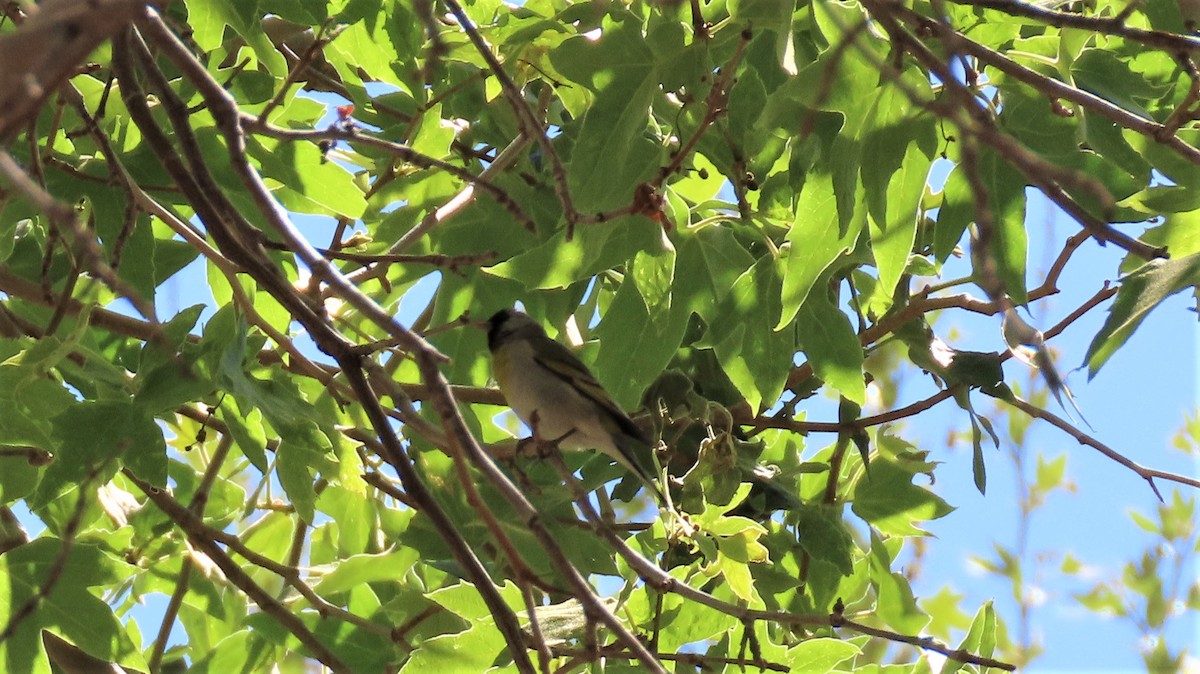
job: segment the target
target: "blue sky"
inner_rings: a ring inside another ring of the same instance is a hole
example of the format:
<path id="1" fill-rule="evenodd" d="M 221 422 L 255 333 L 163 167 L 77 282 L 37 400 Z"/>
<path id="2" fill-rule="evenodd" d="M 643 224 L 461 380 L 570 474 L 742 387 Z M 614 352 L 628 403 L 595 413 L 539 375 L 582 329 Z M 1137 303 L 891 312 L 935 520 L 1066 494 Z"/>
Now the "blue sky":
<path id="1" fill-rule="evenodd" d="M 1072 596 L 1092 585 L 1057 572 L 1064 554 L 1069 553 L 1086 563 L 1085 577 L 1117 578 L 1124 563 L 1138 558 L 1156 539 L 1139 528 L 1128 515 L 1132 509 L 1153 516 L 1159 502 L 1142 478 L 1045 423 L 1035 421 L 1024 447 L 1027 479 L 1031 479 L 1038 453 L 1049 459 L 1067 455 L 1067 477 L 1075 486 L 1075 492 L 1057 491 L 1032 515 L 1025 564 L 1043 560 L 1032 580 L 1046 598 L 1031 614 L 1031 631 L 1046 651 L 1026 672 L 1123 672 L 1143 670 L 1137 629 L 1127 620 L 1104 618 L 1084 609 Z M 1196 476 L 1195 460 L 1170 447 L 1171 438 L 1196 409 L 1197 375 L 1197 322 L 1189 294 L 1183 292 L 1156 309 L 1121 351 L 1089 383 L 1085 370 L 1069 374 L 1069 384 L 1097 439 L 1141 464 Z M 937 537 L 926 556 L 917 594 L 930 594 L 944 583 L 965 594 L 968 608 L 994 597 L 1001 615 L 1015 628 L 1016 606 L 1009 585 L 979 572 L 969 556 L 993 557 L 993 541 L 1014 548 L 1019 520 L 1017 474 L 1005 447 L 988 453 L 989 488 L 986 497 L 976 491 L 971 480 L 971 445 L 965 441 L 948 448 L 940 432 L 929 435 L 937 459 L 945 461 L 934 489 L 959 509 L 927 527 Z M 1048 329 L 1098 290 L 1103 279 L 1113 279 L 1123 251 L 1089 241 L 1076 254 L 1059 284 L 1063 292 L 1040 303 L 1032 323 Z M 1044 244 L 1058 245 L 1077 229 L 1071 220 L 1038 207 L 1031 207 L 1029 220 L 1044 226 L 1030 229 L 1030 287 L 1040 283 L 1055 253 Z M 1077 368 L 1108 312 L 1108 302 L 1091 311 L 1050 343 L 1062 371 Z M 963 338 L 956 348 L 998 350 L 999 322 L 967 317 L 959 326 Z M 1175 617 L 1167 642 L 1176 650 L 1184 645 L 1194 652 L 1200 646 L 1194 614 Z M 922 429 L 942 424 L 967 429 L 965 415 L 948 402 L 920 422 Z M 1012 360 L 1004 365 L 1007 381 L 1028 384 L 1024 366 Z M 1175 486 L 1160 482 L 1160 489 L 1169 501 Z M 1064 418 L 1067 414 L 1051 401 L 1047 408 Z M 1181 487 L 1184 498 L 1194 498 L 1193 489 Z"/>

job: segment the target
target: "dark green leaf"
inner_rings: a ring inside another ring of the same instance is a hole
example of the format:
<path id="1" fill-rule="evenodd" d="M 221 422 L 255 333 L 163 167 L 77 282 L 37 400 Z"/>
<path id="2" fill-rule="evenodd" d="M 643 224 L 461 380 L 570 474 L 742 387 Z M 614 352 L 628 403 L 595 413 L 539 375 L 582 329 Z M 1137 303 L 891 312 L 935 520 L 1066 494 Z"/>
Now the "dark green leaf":
<path id="1" fill-rule="evenodd" d="M 1166 261 L 1158 260 L 1148 263 L 1137 271 L 1123 279 L 1104 325 L 1094 338 L 1085 357 L 1089 372 L 1089 378 L 1093 377 L 1110 357 L 1125 343 L 1151 311 L 1169 296 L 1200 283 L 1200 253 Z"/>

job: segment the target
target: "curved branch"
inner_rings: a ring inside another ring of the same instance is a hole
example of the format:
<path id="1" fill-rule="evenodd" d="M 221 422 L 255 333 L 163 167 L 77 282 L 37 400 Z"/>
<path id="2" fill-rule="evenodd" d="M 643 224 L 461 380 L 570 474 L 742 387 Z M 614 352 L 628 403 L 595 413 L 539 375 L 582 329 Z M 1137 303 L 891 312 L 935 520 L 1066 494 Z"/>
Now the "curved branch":
<path id="1" fill-rule="evenodd" d="M 920 30 L 929 32 L 946 42 L 954 49 L 969 55 L 990 66 L 1032 87 L 1049 97 L 1067 100 L 1100 115 L 1121 126 L 1142 134 L 1169 147 L 1192 163 L 1200 164 L 1200 151 L 1176 136 L 1165 126 L 1152 120 L 1141 117 L 1115 105 L 1100 97 L 1041 74 L 1003 55 L 972 40 L 944 23 L 933 20 L 901 5 L 893 5 L 892 9 L 906 22 Z"/>
<path id="2" fill-rule="evenodd" d="M 1128 26 L 1119 16 L 1110 18 L 1085 16 L 1077 13 L 1065 12 L 1015 0 L 949 0 L 956 4 L 979 7 L 1000 11 L 1011 15 L 1031 18 L 1043 23 L 1064 28 L 1077 28 L 1109 35 L 1117 35 L 1161 50 L 1173 52 L 1200 52 L 1200 39 L 1159 30 L 1147 30 Z"/>
<path id="3" fill-rule="evenodd" d="M 122 473 L 184 531 L 194 546 L 210 558 L 230 581 L 299 640 L 311 652 L 314 657 L 332 670 L 349 674 L 352 670 L 322 644 L 297 616 L 260 586 L 217 544 L 218 539 L 256 565 L 276 572 L 285 577 L 294 575 L 294 571 L 277 564 L 273 561 L 246 548 L 237 537 L 208 527 L 194 514 L 163 491 L 144 482 L 126 469 Z M 307 586 L 298 580 L 297 585 Z"/>
<path id="4" fill-rule="evenodd" d="M 1132 471 L 1147 482 L 1161 502 L 1163 498 L 1154 480 L 1159 479 L 1193 487 L 1200 488 L 1200 479 L 1142 466 L 1079 429 L 1069 422 L 1046 410 L 1037 407 L 1024 400 L 1014 396 L 1011 400 L 1005 400 L 1011 405 L 1032 417 L 1045 420 L 1074 438 L 1079 444 L 1093 448 L 1112 460 Z"/>

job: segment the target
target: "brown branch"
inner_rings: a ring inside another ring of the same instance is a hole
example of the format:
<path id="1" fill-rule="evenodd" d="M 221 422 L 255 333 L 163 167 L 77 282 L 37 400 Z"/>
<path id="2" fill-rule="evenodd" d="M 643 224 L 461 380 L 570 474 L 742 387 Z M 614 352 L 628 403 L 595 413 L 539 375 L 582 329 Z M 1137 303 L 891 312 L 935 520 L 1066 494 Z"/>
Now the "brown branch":
<path id="1" fill-rule="evenodd" d="M 46 98 L 75 73 L 76 69 L 99 44 L 124 28 L 145 4 L 145 0 L 93 0 L 81 3 L 76 0 L 48 0 L 34 5 L 26 5 L 27 15 L 17 30 L 0 36 L 0 89 L 0 146 L 6 146 L 13 135 L 23 128 L 38 112 Z"/>
<path id="2" fill-rule="evenodd" d="M 784 429 L 802 433 L 815 432 L 837 433 L 892 422 L 918 414 L 953 396 L 959 390 L 955 387 L 944 390 L 932 396 L 899 409 L 868 417 L 863 417 L 850 424 L 843 424 L 835 422 L 823 422 L 797 421 L 785 418 L 769 417 L 758 417 L 738 422 L 752 426 L 756 430 L 770 428 Z M 1066 328 L 1092 309 L 1115 295 L 1118 288 L 1107 285 L 1056 324 L 1043 333 L 1044 340 L 1048 340 L 1062 333 Z M 997 354 L 1001 362 L 1012 357 L 1012 350 Z"/>
<path id="3" fill-rule="evenodd" d="M 264 124 L 268 121 L 271 113 L 282 104 L 291 88 L 309 68 L 313 61 L 332 40 L 324 35 L 333 20 L 327 19 L 320 27 L 303 53 L 291 65 L 288 73 L 276 92 L 259 113 L 257 118 Z M 286 46 L 282 40 L 279 46 Z"/>
<path id="4" fill-rule="evenodd" d="M 335 672 L 344 672 L 349 674 L 352 670 L 331 651 L 326 648 L 296 615 L 255 582 L 216 542 L 220 541 L 256 565 L 278 572 L 280 565 L 246 548 L 237 537 L 208 527 L 196 515 L 173 499 L 165 492 L 142 481 L 126 469 L 123 474 L 136 485 L 160 510 L 174 521 L 187 535 L 192 544 L 212 560 L 229 580 L 266 613 L 272 617 L 300 641 L 314 657 Z"/>
<path id="5" fill-rule="evenodd" d="M 448 384 L 434 362 L 427 358 L 417 357 L 423 380 L 435 387 L 435 394 L 429 401 L 435 412 L 443 421 L 452 455 L 461 452 L 499 489 L 518 517 L 523 520 L 542 546 L 551 563 L 569 585 L 572 593 L 580 601 L 588 617 L 603 623 L 627 647 L 631 649 L 641 663 L 654 672 L 664 672 L 647 648 L 614 616 L 597 596 L 588 582 L 570 562 L 550 532 L 542 522 L 537 511 L 518 488 L 503 474 L 470 433 L 448 389 Z"/>
<path id="6" fill-rule="evenodd" d="M 86 492 L 97 477 L 109 465 L 107 460 L 92 467 L 77 488 L 77 499 L 70 517 L 65 524 L 61 538 L 61 546 L 47 570 L 45 579 L 29 599 L 20 606 L 10 612 L 8 620 L 0 632 L 0 645 L 12 637 L 22 622 L 34 614 L 39 606 L 51 593 L 62 576 L 75 541 L 82 518 L 89 500 Z"/>
<path id="7" fill-rule="evenodd" d="M 669 653 L 657 652 L 656 657 L 663 661 L 677 662 L 698 672 L 719 671 L 723 668 L 718 665 L 732 665 L 740 667 L 743 672 L 746 667 L 753 667 L 763 671 L 792 672 L 791 668 L 785 664 L 769 662 L 760 658 L 753 658 L 718 656 L 699 653 L 687 653 L 683 652 Z M 552 649 L 555 655 L 561 657 L 571 657 L 581 661 L 594 661 L 601 657 L 626 659 L 630 657 L 628 651 L 618 646 L 610 646 L 604 645 L 592 652 L 576 648 L 566 648 L 560 647 Z"/>
<path id="8" fill-rule="evenodd" d="M 244 235 L 235 235 L 231 224 L 237 223 L 236 231 L 249 233 L 255 231 L 223 197 L 223 193 L 212 178 L 188 122 L 186 109 L 160 73 L 155 80 L 164 90 L 159 91 L 159 97 L 184 151 L 189 157 L 187 164 L 175 150 L 174 143 L 159 126 L 149 108 L 146 95 L 138 82 L 132 61 L 135 53 L 145 56 L 147 51 L 136 33 L 127 30 L 114 40 L 113 69 L 119 81 L 122 97 L 132 120 L 142 134 L 143 138 L 175 184 L 179 186 L 189 205 L 204 224 L 224 256 L 240 268 L 254 265 L 253 242 L 243 241 Z M 149 72 L 156 72 L 151 59 L 148 68 Z"/>
<path id="9" fill-rule="evenodd" d="M 436 393 L 432 402 L 446 429 L 452 451 L 461 451 L 464 444 L 473 446 L 472 461 L 501 486 L 507 498 L 523 503 L 536 525 L 536 513 L 477 446 L 461 418 L 437 365 L 446 358 L 393 320 L 391 316 L 346 280 L 298 233 L 281 207 L 274 201 L 262 179 L 249 165 L 236 103 L 166 28 L 154 10 L 149 10 L 140 24 L 162 51 L 201 94 L 225 138 L 234 171 L 269 224 L 337 294 L 394 337 L 414 356 L 426 382 L 435 384 Z M 337 360 L 368 415 L 385 448 L 384 456 L 398 471 L 406 492 L 433 518 L 435 527 L 456 550 L 455 556 L 464 566 L 494 615 L 519 669 L 533 672 L 517 624 L 510 609 L 497 594 L 488 575 L 421 482 L 362 373 L 364 361 L 343 338 L 318 317 L 301 314 L 295 317 L 308 328 L 317 346 Z M 582 577 L 568 563 L 559 569 L 576 581 L 576 588 L 587 595 L 592 592 Z M 269 285 L 268 290 L 287 306 L 296 304 L 283 287 Z M 547 547 L 553 546 L 553 541 L 540 526 L 531 527 Z M 614 631 L 621 634 L 621 626 L 614 620 Z M 262 283 L 265 270 L 255 275 Z"/>
<path id="10" fill-rule="evenodd" d="M 735 80 L 738 65 L 752 36 L 750 29 L 746 28 L 741 32 L 737 46 L 729 61 L 714 78 L 713 84 L 705 100 L 705 112 L 693 134 L 687 140 L 673 155 L 670 162 L 659 170 L 659 174 L 651 184 L 655 190 L 661 189 L 666 180 L 677 171 L 691 154 L 703 135 L 720 116 L 725 113 L 730 88 Z"/>
<path id="11" fill-rule="evenodd" d="M 1100 97 L 1041 74 L 1001 54 L 970 39 L 944 23 L 929 18 L 901 5 L 894 5 L 890 8 L 904 21 L 922 31 L 927 31 L 946 42 L 949 47 L 962 52 L 1030 86 L 1052 99 L 1061 99 L 1069 101 L 1098 114 L 1123 127 L 1135 131 L 1167 146 L 1189 161 L 1200 164 L 1200 151 L 1176 136 L 1172 127 L 1136 115 Z"/>
<path id="12" fill-rule="evenodd" d="M 1200 100 L 1200 75 L 1191 57 L 1187 55 L 1180 55 L 1181 65 L 1189 77 L 1190 85 L 1184 99 L 1171 113 L 1166 120 L 1160 133 L 1163 139 L 1175 138 L 1174 134 L 1185 124 L 1197 118 L 1197 104 Z"/>
<path id="13" fill-rule="evenodd" d="M 1016 16 L 1022 16 L 1034 19 L 1042 23 L 1063 28 L 1078 28 L 1103 34 L 1120 36 L 1147 46 L 1170 52 L 1200 52 L 1200 39 L 1159 30 L 1146 30 L 1129 26 L 1117 18 L 1093 17 L 1071 12 L 1065 12 L 1015 0 L 949 0 L 957 4 L 992 9 Z"/>
<path id="14" fill-rule="evenodd" d="M 1016 671 L 1016 665 L 987 657 L 976 655 L 962 649 L 954 649 L 939 642 L 930 637 L 919 637 L 901 634 L 873 627 L 845 618 L 840 615 L 831 616 L 831 623 L 833 627 L 846 627 L 863 634 L 899 643 L 905 643 L 926 650 L 937 652 L 952 660 L 965 663 L 995 668 L 1007 671 Z"/>
<path id="15" fill-rule="evenodd" d="M 0 458 L 11 457 L 20 457 L 25 458 L 28 463 L 33 466 L 42 466 L 48 464 L 55 459 L 50 452 L 44 449 L 26 446 L 0 446 Z"/>
<path id="16" fill-rule="evenodd" d="M 152 674 L 158 674 L 170 634 L 189 587 L 194 565 L 191 556 L 186 556 L 183 561 L 176 585 L 163 616 L 146 665 Z M 201 519 L 212 487 L 226 458 L 234 443 L 231 434 L 223 433 L 218 442 L 217 447 L 193 495 L 189 508 Z"/>
<path id="17" fill-rule="evenodd" d="M 689 1 L 694 36 L 699 39 L 708 39 L 710 36 L 710 24 L 704 20 L 703 14 L 700 5 L 700 0 L 691 0 Z"/>
<path id="18" fill-rule="evenodd" d="M 1000 155 L 1016 168 L 1052 201 L 1075 219 L 1100 242 L 1110 242 L 1146 260 L 1169 257 L 1165 249 L 1148 245 L 1119 231 L 1087 211 L 1063 188 L 1063 184 L 1093 194 L 1101 204 L 1111 205 L 1114 199 L 1100 181 L 1085 173 L 1057 165 L 1043 159 L 997 128 L 993 120 L 977 105 L 975 95 L 955 77 L 944 61 L 896 21 L 890 4 L 874 0 L 868 0 L 863 4 L 880 23 L 895 43 L 902 47 L 932 74 L 936 75 L 955 100 L 942 102 L 924 100 L 901 82 L 899 73 L 886 64 L 877 63 L 881 69 L 914 103 L 942 117 L 953 120 L 964 133 L 973 135 Z M 869 58 L 874 56 L 864 49 Z"/>
<path id="19" fill-rule="evenodd" d="M 335 125 L 323 130 L 302 130 L 286 129 L 263 122 L 261 117 L 240 112 L 239 116 L 244 131 L 283 140 L 302 140 L 314 142 L 329 141 L 343 141 L 352 144 L 359 144 L 386 153 L 423 168 L 442 170 L 484 190 L 513 215 L 514 219 L 527 229 L 533 232 L 534 226 L 530 219 L 505 191 L 484 178 L 452 163 L 422 154 L 404 145 L 367 135 L 355 129 L 341 128 Z"/>
<path id="20" fill-rule="evenodd" d="M 189 588 L 194 565 L 193 558 L 189 555 L 184 557 L 176 584 L 164 613 L 147 662 L 147 666 L 151 674 L 158 674 L 171 632 L 178 614 Z"/>
<path id="21" fill-rule="evenodd" d="M 325 248 L 316 248 L 317 252 L 329 260 L 338 260 L 355 262 L 364 265 L 421 264 L 457 271 L 461 267 L 478 265 L 496 260 L 497 254 L 493 251 L 485 251 L 478 253 L 459 255 L 431 254 L 411 254 L 361 253 Z M 291 251 L 285 244 L 269 241 L 264 243 L 267 248 Z"/>
<path id="22" fill-rule="evenodd" d="M 1132 471 L 1147 482 L 1161 502 L 1163 498 L 1154 480 L 1160 479 L 1193 487 L 1200 488 L 1200 480 L 1175 473 L 1144 467 L 1114 450 L 1090 435 L 1080 430 L 1069 422 L 1046 410 L 1041 409 L 1015 396 L 1005 401 L 1030 416 L 1047 421 L 1072 437 L 1080 444 L 1095 449 L 1110 459 Z"/>
<path id="23" fill-rule="evenodd" d="M 567 225 L 566 240 L 570 241 L 580 216 L 573 203 L 568 186 L 566 170 L 558 153 L 554 148 L 542 124 L 534 115 L 520 90 L 499 61 L 457 0 L 444 0 L 445 4 L 496 77 L 506 98 L 514 112 L 523 135 L 536 141 L 544 156 L 549 162 L 556 193 L 562 206 Z"/>
<path id="24" fill-rule="evenodd" d="M 361 357 L 345 352 L 339 362 L 351 386 L 359 397 L 368 418 L 379 435 L 381 456 L 395 468 L 407 495 L 430 519 L 431 523 L 447 543 L 453 556 L 461 564 L 492 614 L 498 630 L 504 635 L 516 667 L 524 674 L 535 671 L 524 646 L 524 638 L 515 615 L 499 594 L 494 583 L 478 558 L 424 484 L 417 472 L 410 456 L 404 450 L 389 423 L 381 405 L 362 372 Z M 436 369 L 436 359 L 423 354 L 420 358 L 428 363 L 439 380 L 441 374 Z M 434 399 L 457 410 L 448 391 L 439 392 L 449 399 Z M 469 434 L 465 428 L 455 427 L 458 432 Z"/>
<path id="25" fill-rule="evenodd" d="M 91 232 L 82 226 L 74 209 L 56 199 L 30 178 L 6 151 L 0 150 L 0 174 L 33 205 L 44 213 L 50 221 L 59 227 L 69 231 L 89 270 L 115 293 L 128 300 L 142 315 L 152 323 L 156 321 L 153 305 L 148 302 L 118 276 L 114 269 L 106 262 L 104 253 Z M 47 255 L 51 249 L 47 245 Z"/>
<path id="26" fill-rule="evenodd" d="M 325 318 L 317 314 L 306 298 L 300 297 L 277 269 L 263 255 L 261 249 L 239 248 L 244 245 L 231 231 L 225 231 L 220 236 L 239 256 L 238 262 L 303 325 L 320 348 L 335 358 L 344 368 L 357 394 L 366 397 L 362 402 L 388 450 L 387 456 L 401 475 L 407 492 L 420 502 L 452 549 L 482 597 L 492 610 L 519 669 L 532 672 L 517 623 L 486 572 L 423 486 L 359 371 L 360 359 L 352 354 L 349 343 L 331 327 Z M 234 172 L 242 182 L 268 224 L 292 247 L 318 278 L 330 284 L 341 297 L 398 340 L 410 351 L 419 353 L 432 362 L 440 362 L 443 357 L 393 320 L 390 315 L 350 284 L 296 232 L 286 213 L 274 200 L 262 179 L 250 166 L 246 153 L 245 140 L 236 103 L 164 24 L 156 11 L 148 9 L 139 24 L 156 45 L 200 92 L 225 139 Z M 214 215 L 227 215 L 229 206 L 223 203 Z M 219 217 L 213 222 L 217 228 L 225 228 L 227 221 Z M 207 169 L 192 166 L 197 173 L 205 173 Z"/>

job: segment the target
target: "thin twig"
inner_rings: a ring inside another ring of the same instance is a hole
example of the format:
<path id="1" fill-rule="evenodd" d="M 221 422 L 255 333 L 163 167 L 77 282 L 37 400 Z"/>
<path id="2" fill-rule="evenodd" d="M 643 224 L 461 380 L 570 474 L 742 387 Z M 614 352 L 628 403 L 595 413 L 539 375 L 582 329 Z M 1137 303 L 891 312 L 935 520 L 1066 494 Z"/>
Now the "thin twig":
<path id="1" fill-rule="evenodd" d="M 521 92 L 492 51 L 457 0 L 444 0 L 447 7 L 454 15 L 461 27 L 496 77 L 506 98 L 514 112 L 523 135 L 534 139 L 549 163 L 556 193 L 562 206 L 566 223 L 566 239 L 570 241 L 580 216 L 574 205 L 569 189 L 566 170 L 561 159 L 550 140 L 541 122 L 536 118 Z"/>
<path id="2" fill-rule="evenodd" d="M 342 128 L 335 125 L 323 130 L 297 130 L 278 127 L 264 122 L 261 117 L 242 113 L 240 117 L 241 123 L 246 132 L 262 135 L 284 140 L 302 140 L 314 142 L 327 141 L 340 141 L 357 144 L 395 156 L 406 162 L 428 169 L 442 170 L 484 190 L 513 215 L 514 219 L 528 230 L 533 230 L 534 226 L 531 220 L 503 189 L 499 188 L 486 179 L 452 163 L 422 154 L 404 145 L 371 136 L 357 130 Z"/>
<path id="3" fill-rule="evenodd" d="M 1059 11 L 1041 5 L 1011 0 L 949 0 L 957 4 L 994 9 L 1011 15 L 1029 17 L 1043 24 L 1066 28 L 1078 28 L 1097 33 L 1120 36 L 1147 46 L 1170 52 L 1200 52 L 1200 38 L 1157 30 L 1149 30 L 1132 27 L 1115 18 L 1087 16 L 1079 13 Z"/>
<path id="4" fill-rule="evenodd" d="M 190 511 L 178 503 L 165 492 L 144 482 L 125 469 L 124 474 L 152 501 L 186 533 L 193 545 L 215 563 L 226 577 L 262 609 L 299 640 L 315 658 L 335 672 L 344 672 L 348 674 L 353 671 L 331 651 L 326 648 L 296 615 L 259 585 L 217 544 L 218 540 L 234 549 L 252 562 L 264 568 L 279 567 L 276 563 L 246 548 L 236 536 L 215 530 L 205 525 Z"/>

